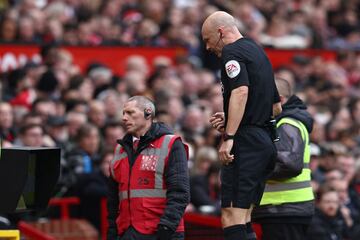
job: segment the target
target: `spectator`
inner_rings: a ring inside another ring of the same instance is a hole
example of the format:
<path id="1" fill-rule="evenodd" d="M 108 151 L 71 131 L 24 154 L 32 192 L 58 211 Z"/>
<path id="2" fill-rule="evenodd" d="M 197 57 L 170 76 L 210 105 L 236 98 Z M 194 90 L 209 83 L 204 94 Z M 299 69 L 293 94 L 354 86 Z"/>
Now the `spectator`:
<path id="1" fill-rule="evenodd" d="M 71 112 L 71 111 L 67 113 L 66 120 L 68 125 L 69 137 L 70 140 L 74 140 L 76 137 L 78 133 L 79 128 L 87 122 L 87 116 L 83 113 L 75 112 Z"/>
<path id="2" fill-rule="evenodd" d="M 49 116 L 55 116 L 56 114 L 56 109 L 55 102 L 49 99 L 41 98 L 37 99 L 36 99 L 32 106 L 33 112 L 40 115 L 44 124 L 47 120 Z"/>
<path id="3" fill-rule="evenodd" d="M 33 18 L 27 16 L 23 16 L 19 18 L 18 33 L 18 38 L 20 42 L 29 43 L 36 43 L 40 42 L 35 33 Z"/>
<path id="4" fill-rule="evenodd" d="M 94 97 L 98 96 L 98 94 L 110 87 L 112 75 L 112 71 L 104 67 L 97 67 L 90 70 L 89 75 L 90 78 L 95 89 L 94 95 L 96 96 Z"/>
<path id="5" fill-rule="evenodd" d="M 15 146 L 37 147 L 43 147 L 44 145 L 44 130 L 41 125 L 33 124 L 28 124 L 30 125 L 25 125 L 21 127 L 19 133 L 19 137 L 14 143 Z"/>
<path id="6" fill-rule="evenodd" d="M 193 204 L 200 213 L 220 215 L 221 211 L 220 198 L 220 167 L 218 162 L 212 162 L 210 166 L 207 168 L 207 172 L 204 174 L 197 174 L 191 177 L 190 182 L 190 197 L 191 195 L 190 203 Z"/>
<path id="7" fill-rule="evenodd" d="M 68 138 L 68 132 L 67 125 L 65 117 L 56 116 L 52 116 L 48 118 L 47 123 L 47 127 L 48 125 L 47 131 L 49 135 L 52 139 L 57 147 L 59 147 L 63 150 L 67 150 L 66 149 Z"/>
<path id="8" fill-rule="evenodd" d="M 130 71 L 125 74 L 124 79 L 127 89 L 126 88 L 127 93 L 131 96 L 136 95 L 140 95 L 145 93 L 147 89 L 146 86 L 145 75 L 142 73 L 140 72 Z"/>
<path id="9" fill-rule="evenodd" d="M 205 130 L 206 125 L 205 124 L 204 116 L 203 112 L 199 106 L 194 104 L 188 107 L 185 113 L 182 124 L 183 128 L 182 129 L 184 133 L 185 139 L 188 141 L 193 142 L 198 146 L 202 145 L 204 141 L 203 136 L 203 134 Z"/>
<path id="10" fill-rule="evenodd" d="M 81 204 L 79 208 L 79 217 L 87 219 L 90 223 L 100 231 L 101 229 L 101 200 L 106 198 L 108 192 L 107 181 L 107 177 L 110 175 L 109 170 L 110 161 L 112 160 L 113 156 L 113 151 L 108 151 L 102 155 L 99 165 L 93 172 L 89 173 L 85 173 L 79 174 L 78 179 L 74 187 L 73 186 L 75 195 L 80 198 Z"/>
<path id="11" fill-rule="evenodd" d="M 23 116 L 23 124 L 26 125 L 31 124 L 42 125 L 46 123 L 44 121 L 43 123 L 43 119 L 41 115 L 37 113 L 33 112 L 31 112 L 27 113 L 27 114 Z"/>
<path id="12" fill-rule="evenodd" d="M 97 96 L 97 100 L 98 99 L 104 103 L 105 108 L 105 112 L 108 121 L 116 121 L 120 120 L 121 112 L 119 108 L 118 107 L 119 101 L 121 100 L 119 94 L 114 90 L 106 90 Z"/>
<path id="13" fill-rule="evenodd" d="M 115 149 L 114 148 L 117 144 L 117 140 L 123 138 L 125 134 L 125 131 L 122 125 L 118 122 L 109 122 L 105 125 L 104 130 L 104 146 L 107 148 L 111 147 L 111 149 Z"/>
<path id="14" fill-rule="evenodd" d="M 347 215 L 345 220 L 340 211 L 340 202 L 338 194 L 335 190 L 324 187 L 318 194 L 318 199 L 316 211 L 308 230 L 307 237 L 308 240 L 326 240 L 330 239 L 339 240 L 349 236 L 349 228 L 345 221 L 349 220 Z"/>
<path id="15" fill-rule="evenodd" d="M 126 64 L 125 68 L 127 72 L 133 71 L 137 72 L 141 72 L 143 75 L 147 76 L 149 73 L 149 67 L 144 57 L 140 55 L 130 55 L 126 60 Z"/>
<path id="16" fill-rule="evenodd" d="M 6 18 L 6 17 L 2 20 L 1 24 L 1 28 L 0 37 L 1 41 L 6 42 L 12 42 L 16 40 L 16 36 L 17 24 L 15 20 L 10 18 Z"/>
<path id="17" fill-rule="evenodd" d="M 197 151 L 197 152 L 195 159 L 194 168 L 194 172 L 197 176 L 198 175 L 204 176 L 208 174 L 208 171 L 211 165 L 212 165 L 218 161 L 218 158 L 216 150 L 212 147 L 204 146 L 205 147 L 200 147 Z"/>
<path id="18" fill-rule="evenodd" d="M 76 186 L 78 179 L 81 174 L 85 174 L 92 173 L 97 170 L 100 159 L 100 154 L 99 150 L 100 144 L 100 137 L 98 128 L 91 124 L 83 124 L 78 130 L 76 137 L 76 142 L 73 148 L 67 153 L 65 153 L 65 164 L 62 175 L 63 177 L 62 181 L 66 185 L 67 189 L 67 195 L 72 195 L 76 194 Z"/>
<path id="19" fill-rule="evenodd" d="M 0 102 L 0 131 L 1 135 L 0 138 L 9 142 L 13 142 L 16 137 L 15 128 L 14 130 L 13 121 L 13 116 L 12 107 L 9 103 L 5 102 Z"/>
<path id="20" fill-rule="evenodd" d="M 349 219 L 351 219 L 351 225 L 349 222 L 350 227 L 352 226 L 354 222 L 359 223 L 360 212 L 359 211 L 359 198 L 354 195 L 353 194 L 354 199 L 350 198 L 350 190 L 348 186 L 347 180 L 343 180 L 339 179 L 341 180 L 335 180 L 330 184 L 328 185 L 330 186 L 335 190 L 336 190 L 339 196 L 340 205 L 341 207 L 341 211 L 345 213 L 342 214 L 349 214 Z"/>
<path id="21" fill-rule="evenodd" d="M 89 110 L 88 115 L 89 121 L 95 125 L 98 128 L 102 130 L 106 123 L 106 119 L 105 106 L 103 102 L 96 100 L 92 100 L 89 104 Z"/>
<path id="22" fill-rule="evenodd" d="M 185 3 L 154 1 L 150 5 L 150 1 L 135 1 L 130 4 L 114 1 L 108 1 L 102 4 L 98 1 L 93 1 L 91 5 L 85 2 L 74 3 L 70 1 L 66 2 L 42 2 L 40 9 L 36 4 L 24 2 L 10 2 L 11 7 L 5 12 L 2 24 L 1 40 L 42 43 L 53 42 L 61 43 L 63 42 L 74 45 L 83 44 L 91 45 L 108 44 L 149 45 L 162 46 L 181 45 L 187 47 L 191 55 L 200 55 L 201 45 L 197 36 L 199 32 L 200 22 L 208 15 L 219 9 L 233 12 L 242 31 L 254 39 L 279 48 L 285 48 L 290 46 L 319 48 L 323 47 L 347 49 L 359 47 L 357 26 L 359 25 L 356 9 L 358 3 L 353 1 L 339 4 L 340 1 L 334 1 L 330 4 L 314 2 L 300 2 L 293 0 L 285 2 L 270 2 L 263 0 L 254 2 L 247 0 L 237 4 L 230 2 L 202 2 L 196 1 L 189 4 Z"/>

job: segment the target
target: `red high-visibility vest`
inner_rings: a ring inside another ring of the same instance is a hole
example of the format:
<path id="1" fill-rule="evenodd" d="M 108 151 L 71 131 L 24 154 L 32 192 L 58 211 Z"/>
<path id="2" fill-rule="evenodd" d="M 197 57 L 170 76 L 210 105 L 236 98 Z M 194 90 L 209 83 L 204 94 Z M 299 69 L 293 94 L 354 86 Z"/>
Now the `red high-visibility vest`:
<path id="1" fill-rule="evenodd" d="M 141 152 L 136 159 L 131 171 L 127 154 L 122 146 L 118 145 L 115 150 L 115 156 L 110 166 L 111 174 L 114 179 L 119 183 L 119 215 L 116 220 L 118 233 L 121 236 L 131 225 L 139 232 L 143 234 L 154 234 L 160 221 L 161 216 L 163 215 L 167 200 L 166 195 L 167 187 L 164 178 L 164 169 L 166 168 L 171 147 L 176 139 L 180 139 L 180 137 L 173 135 L 165 135 L 150 143 L 148 147 Z M 182 218 L 176 231 L 179 232 L 184 232 L 184 220 Z"/>

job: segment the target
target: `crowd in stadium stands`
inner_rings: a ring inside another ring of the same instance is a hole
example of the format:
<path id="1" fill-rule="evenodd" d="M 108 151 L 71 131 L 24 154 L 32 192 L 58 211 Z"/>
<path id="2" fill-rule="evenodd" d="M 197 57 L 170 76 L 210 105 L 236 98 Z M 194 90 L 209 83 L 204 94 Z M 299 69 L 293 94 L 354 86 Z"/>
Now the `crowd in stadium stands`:
<path id="1" fill-rule="evenodd" d="M 202 42 L 199 35 L 201 23 L 208 14 L 218 9 L 230 11 L 239 21 L 239 28 L 266 47 L 285 48 L 320 48 L 341 49 L 334 61 L 326 61 L 320 57 L 295 56 L 292 61 L 275 69 L 275 75 L 291 82 L 296 89 L 296 93 L 306 102 L 314 120 L 314 129 L 311 135 L 311 154 L 312 184 L 318 200 L 316 213 L 310 234 L 327 234 L 318 227 L 333 229 L 333 234 L 350 239 L 359 239 L 360 227 L 360 53 L 348 49 L 360 49 L 360 34 L 359 19 L 360 1 L 356 0 L 272 0 L 231 1 L 153 0 L 81 0 L 52 1 L 43 0 L 1 1 L 0 41 L 6 42 L 49 44 L 41 50 L 42 64 L 29 62 L 24 67 L 4 73 L 1 80 L 0 127 L 3 146 L 58 146 L 62 148 L 62 164 L 61 180 L 57 188 L 57 196 L 79 196 L 82 203 L 78 214 L 89 219 L 95 226 L 99 226 L 97 201 L 106 195 L 106 178 L 109 174 L 108 166 L 116 140 L 125 134 L 121 121 L 122 111 L 120 107 L 128 97 L 139 94 L 148 96 L 155 100 L 157 108 L 157 120 L 165 122 L 174 128 L 190 146 L 189 168 L 192 175 L 192 203 L 187 210 L 219 214 L 219 185 L 217 147 L 221 136 L 207 122 L 211 114 L 222 110 L 222 95 L 218 71 L 211 57 L 205 57 Z M 121 76 L 116 75 L 106 65 L 96 62 L 89 65 L 83 74 L 73 62 L 71 54 L 61 48 L 61 44 L 94 46 L 104 44 L 163 46 L 181 45 L 189 49 L 189 57 L 177 58 L 173 64 L 167 58 L 158 58 L 154 63 L 153 72 L 141 55 L 133 55 L 126 60 L 126 72 Z"/>
<path id="2" fill-rule="evenodd" d="M 2 10 L 0 35 L 3 42 L 42 43 L 54 42 L 75 45 L 89 45 L 112 44 L 162 46 L 177 45 L 185 45 L 196 55 L 201 45 L 199 38 L 199 27 L 205 17 L 216 10 L 224 10 L 232 13 L 238 20 L 238 24 L 241 31 L 266 46 L 285 48 L 344 48 L 349 49 L 360 48 L 359 14 L 360 6 L 358 0 L 233 0 L 226 1 L 220 0 L 119 0 L 66 0 L 62 1 L 52 0 L 11 0 L 0 3 Z"/>

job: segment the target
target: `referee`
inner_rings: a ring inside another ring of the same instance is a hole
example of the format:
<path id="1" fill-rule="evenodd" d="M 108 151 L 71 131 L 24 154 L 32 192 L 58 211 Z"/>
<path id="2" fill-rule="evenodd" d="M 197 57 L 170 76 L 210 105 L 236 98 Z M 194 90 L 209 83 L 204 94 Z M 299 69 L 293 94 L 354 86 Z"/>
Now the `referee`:
<path id="1" fill-rule="evenodd" d="M 217 55 L 221 60 L 222 67 L 221 80 L 223 88 L 223 101 L 224 113 L 215 113 L 210 119 L 211 125 L 223 133 L 223 139 L 219 151 L 219 157 L 222 163 L 221 176 L 222 187 L 221 191 L 222 223 L 224 230 L 225 240 L 232 240 L 257 239 L 251 227 L 251 214 L 254 204 L 258 205 L 262 196 L 266 178 L 274 166 L 273 160 L 276 153 L 269 126 L 269 122 L 273 114 L 279 114 L 281 110 L 280 98 L 275 85 L 272 68 L 269 60 L 261 47 L 251 40 L 242 36 L 237 28 L 234 18 L 226 12 L 219 11 L 210 15 L 204 22 L 202 28 L 202 37 L 207 49 Z"/>

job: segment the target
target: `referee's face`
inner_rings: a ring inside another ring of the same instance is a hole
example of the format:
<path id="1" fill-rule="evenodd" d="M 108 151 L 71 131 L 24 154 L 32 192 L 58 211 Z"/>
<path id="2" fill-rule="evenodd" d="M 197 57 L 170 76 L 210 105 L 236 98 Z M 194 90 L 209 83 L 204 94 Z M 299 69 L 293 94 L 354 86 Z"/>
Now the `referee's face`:
<path id="1" fill-rule="evenodd" d="M 221 34 L 214 31 L 210 31 L 208 28 L 209 27 L 206 27 L 202 29 L 202 37 L 206 47 L 206 51 L 207 50 L 213 53 L 219 57 L 221 57 L 222 47 L 223 46 L 221 43 Z"/>

